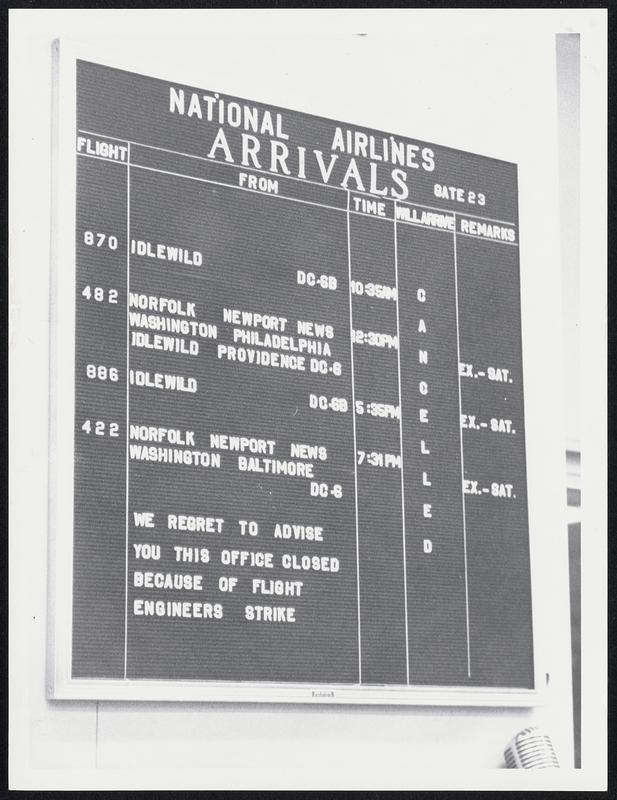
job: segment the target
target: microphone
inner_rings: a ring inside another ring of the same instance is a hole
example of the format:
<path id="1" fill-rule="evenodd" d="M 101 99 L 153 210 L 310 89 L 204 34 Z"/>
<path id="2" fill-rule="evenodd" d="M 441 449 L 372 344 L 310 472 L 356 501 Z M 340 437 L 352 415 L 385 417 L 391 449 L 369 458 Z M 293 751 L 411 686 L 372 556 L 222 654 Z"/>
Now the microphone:
<path id="1" fill-rule="evenodd" d="M 516 768 L 531 769 L 559 768 L 559 763 L 553 745 L 549 736 L 543 733 L 536 727 L 528 727 L 517 734 L 510 742 L 504 752 L 506 767 L 510 769 Z"/>

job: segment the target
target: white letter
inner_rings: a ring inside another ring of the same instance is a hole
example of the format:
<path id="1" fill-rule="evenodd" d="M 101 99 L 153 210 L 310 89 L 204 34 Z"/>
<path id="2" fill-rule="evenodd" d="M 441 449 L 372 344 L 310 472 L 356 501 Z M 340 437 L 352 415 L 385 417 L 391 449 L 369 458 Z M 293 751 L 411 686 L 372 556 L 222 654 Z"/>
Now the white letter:
<path id="1" fill-rule="evenodd" d="M 180 114 L 184 114 L 184 90 L 181 89 L 177 90 L 170 86 L 170 103 L 169 108 L 170 114 L 177 110 Z"/>
<path id="2" fill-rule="evenodd" d="M 226 161 L 233 163 L 233 160 L 223 129 L 219 128 L 210 152 L 208 154 L 208 158 L 214 158 L 215 151 L 219 148 L 223 149 Z"/>
<path id="3" fill-rule="evenodd" d="M 242 139 L 242 164 L 245 166 L 250 166 L 248 162 L 249 156 L 253 164 L 256 169 L 261 169 L 261 165 L 257 159 L 256 155 L 260 148 L 260 143 L 257 137 L 243 133 L 241 137 Z"/>
<path id="4" fill-rule="evenodd" d="M 349 178 L 353 177 L 356 183 L 357 190 L 362 192 L 366 190 L 365 189 L 361 178 L 359 172 L 356 162 L 354 158 L 351 158 L 349 164 L 341 185 L 346 189 Z"/>
<path id="5" fill-rule="evenodd" d="M 289 149 L 284 143 L 273 140 L 271 142 L 271 166 L 270 168 L 272 172 L 278 172 L 277 168 L 277 164 L 280 164 L 282 172 L 289 175 L 290 171 L 285 162 L 289 154 Z"/>
<path id="6" fill-rule="evenodd" d="M 344 143 L 342 131 L 340 127 L 337 127 L 334 136 L 331 148 L 333 150 L 339 150 L 344 152 Z"/>
<path id="7" fill-rule="evenodd" d="M 335 163 L 339 157 L 336 155 L 332 155 L 330 161 L 329 167 L 326 169 L 323 158 L 323 154 L 322 151 L 316 150 L 314 151 L 322 177 L 324 183 L 328 183 L 331 174 Z"/>

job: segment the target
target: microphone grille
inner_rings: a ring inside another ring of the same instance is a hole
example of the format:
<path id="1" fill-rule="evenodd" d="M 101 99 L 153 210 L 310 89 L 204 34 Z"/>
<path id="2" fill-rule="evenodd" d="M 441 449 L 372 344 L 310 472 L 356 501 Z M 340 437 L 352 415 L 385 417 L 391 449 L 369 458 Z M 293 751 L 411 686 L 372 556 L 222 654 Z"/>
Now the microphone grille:
<path id="1" fill-rule="evenodd" d="M 528 727 L 517 734 L 506 747 L 504 753 L 506 768 L 542 769 L 549 768 L 559 768 L 559 763 L 553 745 L 549 736 L 543 733 L 536 727 Z"/>

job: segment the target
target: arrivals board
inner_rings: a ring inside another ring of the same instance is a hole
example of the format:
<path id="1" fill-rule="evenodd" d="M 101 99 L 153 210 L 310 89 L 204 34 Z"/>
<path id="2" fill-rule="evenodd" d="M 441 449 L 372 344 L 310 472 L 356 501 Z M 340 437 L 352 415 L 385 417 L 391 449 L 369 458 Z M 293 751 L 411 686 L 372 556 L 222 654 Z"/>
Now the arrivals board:
<path id="1" fill-rule="evenodd" d="M 71 171 L 56 176 L 74 201 L 66 220 L 74 245 L 74 263 L 56 265 L 72 277 L 71 435 L 62 439 L 72 457 L 71 524 L 54 535 L 70 546 L 70 625 L 63 653 L 68 683 L 97 698 L 105 686 L 199 687 L 216 700 L 207 687 L 241 687 L 249 699 L 265 687 L 295 690 L 294 698 L 421 702 L 422 691 L 442 691 L 443 698 L 535 690 L 523 399 L 517 165 L 430 143 L 77 59 L 71 101 L 76 112 L 57 146 L 70 149 Z"/>

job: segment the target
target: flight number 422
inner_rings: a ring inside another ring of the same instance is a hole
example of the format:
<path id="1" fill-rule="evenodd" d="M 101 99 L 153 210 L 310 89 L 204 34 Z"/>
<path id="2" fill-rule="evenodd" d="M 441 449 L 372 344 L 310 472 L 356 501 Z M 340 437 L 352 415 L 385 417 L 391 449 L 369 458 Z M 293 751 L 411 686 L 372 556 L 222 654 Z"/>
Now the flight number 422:
<path id="1" fill-rule="evenodd" d="M 106 423 L 105 421 L 97 420 L 85 420 L 85 421 L 80 428 L 87 434 L 93 434 L 97 436 L 108 436 L 114 438 L 119 436 L 119 424 L 114 422 Z"/>

